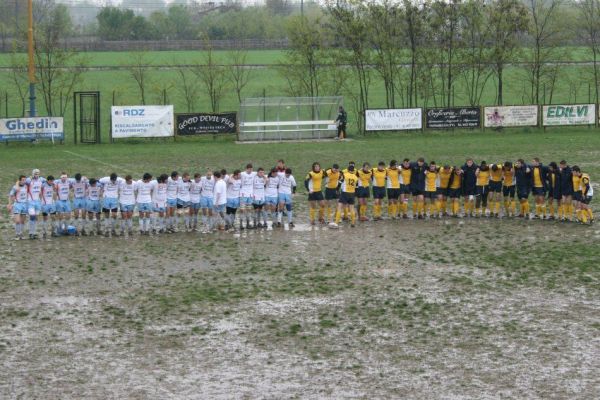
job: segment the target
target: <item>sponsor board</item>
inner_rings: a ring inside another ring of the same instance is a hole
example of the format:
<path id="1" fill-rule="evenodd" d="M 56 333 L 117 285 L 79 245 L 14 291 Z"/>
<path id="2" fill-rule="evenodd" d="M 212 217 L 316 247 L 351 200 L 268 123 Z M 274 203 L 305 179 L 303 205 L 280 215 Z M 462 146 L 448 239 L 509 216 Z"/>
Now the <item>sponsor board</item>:
<path id="1" fill-rule="evenodd" d="M 484 127 L 513 127 L 534 126 L 538 126 L 538 109 L 540 108 L 536 105 L 526 105 L 522 106 L 498 106 L 484 107 Z"/>
<path id="2" fill-rule="evenodd" d="M 177 135 L 194 135 L 205 134 L 228 133 L 236 133 L 236 112 L 230 112 L 228 113 L 196 113 L 176 114 L 176 131 Z"/>
<path id="3" fill-rule="evenodd" d="M 579 125 L 590 125 L 595 124 L 596 118 L 596 104 L 576 104 L 574 105 L 543 105 L 543 126 Z"/>
<path id="4" fill-rule="evenodd" d="M 173 110 L 173 105 L 166 106 L 111 106 L 112 134 L 112 138 L 151 137 L 168 137 L 174 135 Z"/>
<path id="5" fill-rule="evenodd" d="M 365 111 L 365 127 L 367 131 L 405 130 L 422 129 L 422 109 L 418 108 L 411 108 L 409 109 L 373 109 Z"/>
<path id="6" fill-rule="evenodd" d="M 431 108 L 426 110 L 426 127 L 430 129 L 468 128 L 476 128 L 480 127 L 480 107 L 457 107 L 455 108 Z"/>
<path id="7" fill-rule="evenodd" d="M 64 141 L 63 117 L 31 117 L 29 118 L 16 118 L 0 119 L 0 141 L 22 141 L 45 140 L 57 140 Z"/>

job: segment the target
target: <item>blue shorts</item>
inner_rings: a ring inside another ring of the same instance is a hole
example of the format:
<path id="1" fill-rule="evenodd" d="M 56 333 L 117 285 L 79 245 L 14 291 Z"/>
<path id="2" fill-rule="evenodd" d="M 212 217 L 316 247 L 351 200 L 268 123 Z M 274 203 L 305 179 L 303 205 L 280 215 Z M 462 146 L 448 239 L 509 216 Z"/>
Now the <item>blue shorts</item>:
<path id="1" fill-rule="evenodd" d="M 153 209 L 154 212 L 160 213 L 164 213 L 166 211 L 166 207 L 158 206 L 154 206 Z"/>
<path id="2" fill-rule="evenodd" d="M 266 197 L 265 203 L 268 205 L 277 205 L 278 203 L 278 197 Z"/>
<path id="3" fill-rule="evenodd" d="M 71 205 L 69 200 L 56 200 L 55 207 L 56 205 L 56 211 L 59 213 L 70 213 L 71 211 Z"/>
<path id="4" fill-rule="evenodd" d="M 132 204 L 128 205 L 120 204 L 120 211 L 123 212 L 133 212 L 134 208 L 134 205 Z"/>
<path id="5" fill-rule="evenodd" d="M 203 208 L 213 208 L 213 198 L 211 197 L 201 197 L 200 200 L 200 207 Z"/>
<path id="6" fill-rule="evenodd" d="M 28 202 L 28 208 L 34 208 L 37 214 L 38 213 L 40 212 L 42 208 L 42 204 L 40 200 L 32 200 Z"/>
<path id="7" fill-rule="evenodd" d="M 73 208 L 76 209 L 85 209 L 86 207 L 86 199 L 84 198 L 74 198 L 73 201 Z"/>
<path id="8" fill-rule="evenodd" d="M 152 212 L 152 203 L 137 203 L 137 207 L 139 212 Z"/>
<path id="9" fill-rule="evenodd" d="M 199 202 L 191 202 L 190 204 L 190 208 L 194 210 L 197 210 L 201 208 L 201 203 Z"/>
<path id="10" fill-rule="evenodd" d="M 190 201 L 186 201 L 179 199 L 177 199 L 176 207 L 179 209 L 184 208 L 189 208 L 191 203 Z"/>
<path id="11" fill-rule="evenodd" d="M 240 199 L 238 198 L 228 198 L 227 200 L 226 207 L 228 208 L 232 208 L 236 209 L 239 208 L 240 204 Z"/>
<path id="12" fill-rule="evenodd" d="M 26 202 L 20 203 L 22 202 L 17 202 L 13 203 L 12 213 L 15 214 L 27 214 L 28 212 L 28 203 Z"/>
<path id="13" fill-rule="evenodd" d="M 167 199 L 167 208 L 175 208 L 177 205 L 177 199 Z"/>
<path id="14" fill-rule="evenodd" d="M 278 197 L 278 201 L 279 203 L 292 204 L 292 198 L 291 194 L 281 193 L 279 193 Z"/>
<path id="15" fill-rule="evenodd" d="M 252 205 L 254 200 L 252 197 L 240 197 L 240 204 L 243 206 L 248 205 Z"/>
<path id="16" fill-rule="evenodd" d="M 103 201 L 102 207 L 106 210 L 116 210 L 118 207 L 118 202 L 116 198 L 104 198 Z"/>
<path id="17" fill-rule="evenodd" d="M 226 212 L 225 211 L 226 206 L 225 204 L 221 204 L 219 205 L 215 205 L 214 207 L 214 211 L 218 213 Z"/>
<path id="18" fill-rule="evenodd" d="M 55 205 L 53 204 L 44 204 L 42 207 L 42 213 L 44 216 L 54 214 L 56 213 Z"/>
<path id="19" fill-rule="evenodd" d="M 253 201 L 253 205 L 257 206 L 261 206 L 265 204 L 265 200 L 264 198 L 262 199 L 254 199 Z"/>
<path id="20" fill-rule="evenodd" d="M 100 213 L 101 209 L 100 201 L 98 200 L 87 200 L 86 205 L 86 210 L 91 213 Z"/>

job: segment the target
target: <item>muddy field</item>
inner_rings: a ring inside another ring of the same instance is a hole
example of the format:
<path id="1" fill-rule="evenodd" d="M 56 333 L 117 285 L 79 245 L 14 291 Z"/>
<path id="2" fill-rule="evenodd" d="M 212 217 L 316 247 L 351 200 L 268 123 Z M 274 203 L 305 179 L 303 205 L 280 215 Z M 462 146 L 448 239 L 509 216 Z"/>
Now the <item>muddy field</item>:
<path id="1" fill-rule="evenodd" d="M 15 242 L 4 215 L 1 231 L 0 278 L 0 398 L 86 399 L 127 398 L 261 398 L 270 399 L 293 398 L 519 398 L 590 399 L 600 397 L 600 228 L 538 221 L 455 220 L 370 222 L 334 231 L 299 223 L 297 229 L 208 235 L 182 233 L 157 237 L 107 238 L 69 238 Z"/>

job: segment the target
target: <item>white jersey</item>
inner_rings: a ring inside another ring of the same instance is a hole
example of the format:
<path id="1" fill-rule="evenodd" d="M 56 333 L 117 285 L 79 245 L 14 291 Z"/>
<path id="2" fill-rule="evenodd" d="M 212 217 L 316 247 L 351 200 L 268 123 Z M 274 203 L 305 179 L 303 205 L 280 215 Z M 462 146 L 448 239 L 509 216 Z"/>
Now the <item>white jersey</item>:
<path id="1" fill-rule="evenodd" d="M 117 199 L 119 196 L 119 186 L 126 181 L 123 178 L 117 177 L 116 181 L 111 181 L 109 177 L 104 177 L 99 180 L 99 182 L 102 186 L 104 199 L 105 198 Z"/>
<path id="2" fill-rule="evenodd" d="M 241 179 L 234 179 L 233 177 L 229 177 L 226 182 L 227 188 L 227 198 L 230 199 L 236 199 L 240 197 L 241 181 Z"/>
<path id="3" fill-rule="evenodd" d="M 265 188 L 267 180 L 266 176 L 260 177 L 258 175 L 254 177 L 253 192 L 253 199 L 263 201 L 265 198 Z"/>
<path id="4" fill-rule="evenodd" d="M 135 183 L 135 188 L 137 195 L 136 202 L 142 204 L 152 203 L 152 194 L 155 185 L 155 181 L 144 182 L 143 180 L 140 180 Z"/>
<path id="5" fill-rule="evenodd" d="M 292 174 L 288 176 L 284 175 L 283 177 L 280 177 L 279 182 L 279 189 L 278 193 L 283 194 L 291 194 L 292 192 L 292 188 L 296 186 L 296 181 Z"/>
<path id="6" fill-rule="evenodd" d="M 30 178 L 25 182 L 28 186 L 29 195 L 29 199 L 35 201 L 41 200 L 42 193 L 41 195 L 43 184 L 45 183 L 45 179 L 41 177 L 40 177 L 36 179 L 32 178 Z"/>
<path id="7" fill-rule="evenodd" d="M 42 199 L 43 203 L 47 205 L 51 205 L 54 204 L 55 194 L 55 188 L 54 184 L 49 184 L 48 182 L 44 182 L 44 184 L 42 187 Z"/>
<path id="8" fill-rule="evenodd" d="M 167 186 L 167 199 L 173 200 L 177 199 L 177 195 L 179 183 L 182 179 L 178 178 L 174 180 L 170 177 L 169 177 L 166 184 Z"/>
<path id="9" fill-rule="evenodd" d="M 280 178 L 285 176 L 285 168 L 279 169 L 278 167 L 277 169 L 277 177 L 279 177 Z"/>
<path id="10" fill-rule="evenodd" d="M 182 201 L 185 202 L 189 202 L 190 200 L 190 190 L 191 182 L 190 180 L 184 181 L 183 179 L 179 181 L 179 183 L 177 191 L 177 199 Z"/>
<path id="11" fill-rule="evenodd" d="M 18 184 L 14 185 L 10 192 L 10 195 L 15 197 L 15 201 L 19 203 L 26 203 L 28 200 L 28 188 L 26 184 L 25 183 L 22 187 Z"/>
<path id="12" fill-rule="evenodd" d="M 67 179 L 66 181 L 59 180 L 55 183 L 57 192 L 57 196 L 59 200 L 69 200 L 71 185 L 71 181 Z"/>
<path id="13" fill-rule="evenodd" d="M 200 197 L 202 186 L 202 180 L 196 181 L 195 179 L 191 182 L 190 191 L 190 201 L 195 204 L 200 202 Z"/>
<path id="14" fill-rule="evenodd" d="M 102 190 L 100 186 L 96 185 L 97 186 L 88 186 L 87 191 L 87 199 L 91 201 L 96 201 L 100 200 L 101 190 Z"/>
<path id="15" fill-rule="evenodd" d="M 253 195 L 254 179 L 256 175 L 255 171 L 249 173 L 245 171 L 241 173 L 241 187 L 240 196 L 243 197 L 252 197 Z"/>
<path id="16" fill-rule="evenodd" d="M 278 197 L 278 191 L 280 179 L 279 175 L 274 177 L 268 177 L 267 180 L 266 193 L 266 197 Z"/>
<path id="17" fill-rule="evenodd" d="M 75 199 L 81 199 L 85 198 L 87 186 L 88 186 L 88 182 L 87 179 L 83 179 L 77 182 L 74 178 L 71 182 L 71 185 L 73 189 L 73 194 Z"/>
<path id="18" fill-rule="evenodd" d="M 152 202 L 153 202 L 155 207 L 166 207 L 167 195 L 167 184 L 163 183 L 159 183 L 155 180 L 151 182 L 153 182 L 155 186 L 153 192 Z"/>
<path id="19" fill-rule="evenodd" d="M 212 176 L 209 178 L 205 176 L 201 176 L 201 196 L 207 198 L 213 198 L 213 195 L 215 183 L 215 178 Z"/>
<path id="20" fill-rule="evenodd" d="M 135 205 L 135 186 L 134 182 L 128 183 L 125 181 L 120 184 L 119 190 L 119 203 L 123 205 Z"/>
<path id="21" fill-rule="evenodd" d="M 226 198 L 227 200 L 226 191 L 226 184 L 224 180 L 220 179 L 215 182 L 214 186 L 213 195 L 213 204 L 216 206 L 222 205 L 226 204 Z"/>

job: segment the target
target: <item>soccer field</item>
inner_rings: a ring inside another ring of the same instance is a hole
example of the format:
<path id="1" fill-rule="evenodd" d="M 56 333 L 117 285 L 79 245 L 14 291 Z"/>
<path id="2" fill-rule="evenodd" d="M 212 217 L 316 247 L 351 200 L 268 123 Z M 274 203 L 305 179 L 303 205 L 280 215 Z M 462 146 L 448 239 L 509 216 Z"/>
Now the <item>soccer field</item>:
<path id="1" fill-rule="evenodd" d="M 600 174 L 600 137 L 597 129 L 580 128 L 543 130 L 465 131 L 370 135 L 343 142 L 255 144 L 238 145 L 224 137 L 87 146 L 12 144 L 0 147 L 0 190 L 5 196 L 18 176 L 39 167 L 43 175 L 80 172 L 89 177 L 131 173 L 137 179 L 144 173 L 202 172 L 205 167 L 235 169 L 249 163 L 267 168 L 283 157 L 300 185 L 294 204 L 297 226 L 292 230 L 261 230 L 205 235 L 194 233 L 121 238 L 73 237 L 16 242 L 5 207 L 0 214 L 0 398 L 276 398 L 525 398 L 588 399 L 598 397 L 600 306 L 600 229 L 597 225 L 508 219 L 383 220 L 335 230 L 309 226 L 305 191 L 301 183 L 314 160 L 323 165 L 386 161 L 422 157 L 440 164 L 461 165 L 466 157 L 493 162 L 540 157 L 543 163 L 564 159 L 589 173 L 594 183 Z"/>

